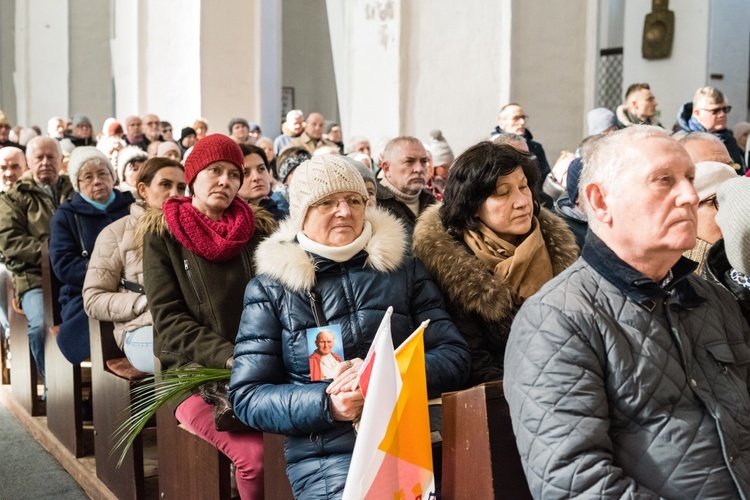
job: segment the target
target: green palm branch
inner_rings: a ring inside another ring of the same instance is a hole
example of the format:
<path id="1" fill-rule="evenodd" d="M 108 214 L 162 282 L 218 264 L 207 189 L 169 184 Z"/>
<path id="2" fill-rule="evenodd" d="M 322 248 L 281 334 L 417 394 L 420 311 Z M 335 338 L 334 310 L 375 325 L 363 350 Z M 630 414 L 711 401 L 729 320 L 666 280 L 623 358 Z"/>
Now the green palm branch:
<path id="1" fill-rule="evenodd" d="M 194 368 L 182 368 L 166 370 L 143 379 L 131 389 L 131 396 L 130 415 L 115 431 L 110 439 L 116 441 L 112 451 L 113 455 L 118 448 L 122 450 L 117 466 L 121 465 L 128 451 L 136 438 L 161 406 L 191 393 L 205 384 L 212 381 L 224 381 L 230 378 L 231 370 L 224 368 L 214 368 L 196 367 Z"/>

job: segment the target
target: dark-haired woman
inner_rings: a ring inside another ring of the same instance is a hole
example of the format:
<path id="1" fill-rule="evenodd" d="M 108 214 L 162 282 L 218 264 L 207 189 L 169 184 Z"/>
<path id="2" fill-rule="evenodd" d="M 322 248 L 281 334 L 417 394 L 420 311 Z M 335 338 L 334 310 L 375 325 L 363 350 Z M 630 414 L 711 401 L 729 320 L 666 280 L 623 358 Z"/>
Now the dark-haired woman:
<path id="1" fill-rule="evenodd" d="M 244 180 L 237 196 L 244 199 L 251 205 L 262 208 L 271 213 L 277 221 L 283 220 L 289 213 L 289 204 L 281 193 L 272 191 L 273 175 L 270 169 L 265 151 L 258 146 L 241 144 L 240 147 L 244 156 L 243 168 Z"/>
<path id="2" fill-rule="evenodd" d="M 162 210 L 149 209 L 139 221 L 137 231 L 144 233 L 143 246 L 144 286 L 153 318 L 154 336 L 154 352 L 164 369 L 198 365 L 209 368 L 232 368 L 233 352 L 243 307 L 243 293 L 248 282 L 254 275 L 253 257 L 259 241 L 277 227 L 270 215 L 253 212 L 247 202 L 236 197 L 243 180 L 243 156 L 239 146 L 226 135 L 212 134 L 198 141 L 185 162 L 185 177 L 192 196 L 168 199 L 162 206 Z M 216 430 L 213 415 L 213 406 L 205 402 L 199 394 L 192 394 L 177 405 L 175 418 L 192 432 L 216 447 L 234 462 L 238 489 L 242 499 L 263 498 L 262 434 L 258 432 L 224 432 Z"/>
<path id="3" fill-rule="evenodd" d="M 512 321 L 520 305 L 550 279 L 574 262 L 578 254 L 576 242 L 566 223 L 545 208 L 540 208 L 535 188 L 539 174 L 528 154 L 514 149 L 511 145 L 480 142 L 459 156 L 451 168 L 442 204 L 431 207 L 420 218 L 415 228 L 413 244 L 414 255 L 423 262 L 440 288 L 447 302 L 448 309 L 472 351 L 472 366 L 470 380 L 472 385 L 502 378 L 505 346 Z"/>
<path id="4" fill-rule="evenodd" d="M 135 368 L 149 373 L 154 371 L 153 339 L 152 318 L 143 288 L 143 266 L 140 247 L 136 243 L 135 230 L 137 222 L 148 207 L 160 207 L 169 198 L 184 196 L 186 188 L 184 169 L 180 163 L 168 158 L 152 158 L 139 170 L 136 182 L 138 200 L 130 206 L 130 214 L 106 227 L 97 238 L 87 271 L 83 291 L 84 307 L 88 316 L 95 319 L 114 322 L 114 334 L 118 345 Z"/>

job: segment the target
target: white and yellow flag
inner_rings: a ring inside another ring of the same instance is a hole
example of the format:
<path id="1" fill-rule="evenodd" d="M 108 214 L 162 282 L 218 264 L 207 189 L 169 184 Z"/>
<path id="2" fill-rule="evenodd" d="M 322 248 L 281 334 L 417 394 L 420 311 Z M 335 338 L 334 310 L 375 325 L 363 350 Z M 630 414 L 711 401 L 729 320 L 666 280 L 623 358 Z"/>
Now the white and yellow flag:
<path id="1" fill-rule="evenodd" d="M 357 438 L 343 496 L 344 500 L 372 499 L 405 500 L 427 500 L 433 498 L 435 489 L 433 472 L 428 408 L 423 335 L 429 321 L 425 321 L 394 353 L 390 323 L 393 308 L 389 308 L 382 321 L 369 352 L 360 370 L 360 384 L 365 400 Z"/>

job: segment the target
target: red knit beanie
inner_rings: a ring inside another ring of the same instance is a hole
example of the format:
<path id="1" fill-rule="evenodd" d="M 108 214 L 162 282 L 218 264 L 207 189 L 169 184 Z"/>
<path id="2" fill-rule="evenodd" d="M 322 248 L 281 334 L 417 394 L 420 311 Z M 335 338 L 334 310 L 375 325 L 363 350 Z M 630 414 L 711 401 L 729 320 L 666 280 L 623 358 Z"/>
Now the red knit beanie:
<path id="1" fill-rule="evenodd" d="M 193 181 L 197 174 L 211 164 L 220 161 L 226 161 L 237 167 L 240 175 L 240 184 L 244 181 L 243 168 L 244 157 L 240 148 L 236 142 L 227 136 L 222 134 L 212 134 L 197 142 L 188 156 L 185 162 L 185 175 L 188 186 L 191 186 Z"/>

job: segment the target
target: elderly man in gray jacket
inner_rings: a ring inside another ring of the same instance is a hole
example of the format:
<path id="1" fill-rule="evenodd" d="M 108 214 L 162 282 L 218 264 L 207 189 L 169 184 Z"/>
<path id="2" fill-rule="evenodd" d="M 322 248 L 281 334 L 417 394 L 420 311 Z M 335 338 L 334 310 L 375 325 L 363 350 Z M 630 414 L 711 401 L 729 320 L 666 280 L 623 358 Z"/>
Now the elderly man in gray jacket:
<path id="1" fill-rule="evenodd" d="M 583 497 L 588 498 L 747 498 L 750 493 L 750 395 L 747 388 L 750 363 L 750 331 L 732 297 L 722 289 L 691 274 L 695 264 L 680 255 L 695 244 L 698 197 L 693 187 L 694 166 L 683 147 L 660 129 L 636 125 L 602 138 L 584 162 L 580 191 L 591 227 L 580 259 L 525 302 L 514 321 L 505 356 L 505 393 L 509 403 L 518 447 L 532 494 L 537 498 Z"/>

